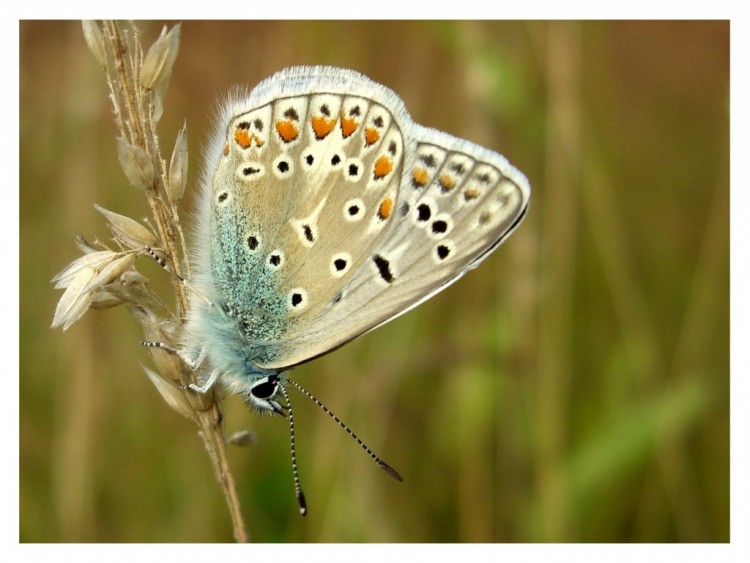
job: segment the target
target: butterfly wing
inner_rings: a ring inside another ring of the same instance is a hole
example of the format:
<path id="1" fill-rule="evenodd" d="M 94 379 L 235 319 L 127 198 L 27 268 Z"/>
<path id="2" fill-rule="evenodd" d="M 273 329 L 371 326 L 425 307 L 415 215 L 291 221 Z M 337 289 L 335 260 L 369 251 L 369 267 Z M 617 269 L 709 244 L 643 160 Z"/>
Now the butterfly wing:
<path id="1" fill-rule="evenodd" d="M 414 125 L 413 133 L 424 142 L 414 142 L 414 156 L 407 161 L 388 226 L 367 253 L 358 254 L 351 277 L 338 291 L 326 293 L 327 303 L 298 329 L 280 342 L 268 342 L 263 345 L 270 348 L 277 360 L 273 367 L 294 365 L 323 354 L 399 316 L 433 296 L 476 266 L 506 239 L 522 220 L 528 206 L 529 188 L 526 180 L 499 155 L 451 136 Z"/>
<path id="2" fill-rule="evenodd" d="M 199 289 L 228 315 L 221 322 L 226 330 L 215 343 L 261 368 L 279 370 L 315 358 L 394 318 L 429 298 L 478 264 L 512 232 L 526 212 L 530 191 L 526 178 L 498 154 L 452 136 L 414 124 L 397 94 L 353 71 L 323 67 L 299 67 L 282 71 L 227 107 L 224 122 L 230 125 L 215 136 L 212 152 L 221 153 L 204 180 L 204 205 L 199 236 L 206 241 L 198 257 Z M 204 306 L 195 324 L 204 325 L 211 314 Z"/>

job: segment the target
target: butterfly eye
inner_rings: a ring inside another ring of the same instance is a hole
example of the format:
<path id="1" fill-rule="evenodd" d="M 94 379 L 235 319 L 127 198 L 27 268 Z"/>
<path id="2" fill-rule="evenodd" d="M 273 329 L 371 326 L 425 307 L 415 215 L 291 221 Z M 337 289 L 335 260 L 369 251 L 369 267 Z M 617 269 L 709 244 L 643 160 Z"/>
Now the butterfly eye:
<path id="1" fill-rule="evenodd" d="M 251 386 L 250 392 L 253 396 L 259 399 L 271 399 L 277 392 L 278 384 L 276 379 L 266 378 Z"/>

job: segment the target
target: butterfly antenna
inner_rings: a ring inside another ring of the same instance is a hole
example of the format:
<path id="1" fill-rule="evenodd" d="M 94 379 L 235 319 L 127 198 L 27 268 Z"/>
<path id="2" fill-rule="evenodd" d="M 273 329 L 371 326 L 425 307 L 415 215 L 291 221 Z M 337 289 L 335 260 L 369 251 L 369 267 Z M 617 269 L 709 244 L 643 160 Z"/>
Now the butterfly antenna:
<path id="1" fill-rule="evenodd" d="M 286 381 L 290 383 L 302 393 L 310 399 L 326 413 L 358 443 L 372 459 L 376 463 L 389 474 L 397 480 L 401 482 L 403 478 L 398 472 L 383 461 L 345 424 L 323 404 L 308 391 L 295 381 L 287 378 Z M 290 410 L 290 422 L 291 420 L 291 408 Z"/>
<path id="2" fill-rule="evenodd" d="M 291 456 L 293 475 L 295 491 L 301 515 L 305 516 L 307 512 L 306 500 L 300 484 L 298 468 L 296 458 L 295 438 L 293 412 L 290 400 L 286 391 L 282 385 L 278 385 L 281 391 L 287 404 L 288 416 L 290 431 Z"/>
<path id="3" fill-rule="evenodd" d="M 144 247 L 144 252 L 161 267 L 166 271 L 177 278 L 185 287 L 189 289 L 198 297 L 209 305 L 213 303 L 196 288 L 189 283 L 183 276 L 181 276 L 172 270 L 167 263 L 164 257 L 153 248 L 148 245 Z"/>

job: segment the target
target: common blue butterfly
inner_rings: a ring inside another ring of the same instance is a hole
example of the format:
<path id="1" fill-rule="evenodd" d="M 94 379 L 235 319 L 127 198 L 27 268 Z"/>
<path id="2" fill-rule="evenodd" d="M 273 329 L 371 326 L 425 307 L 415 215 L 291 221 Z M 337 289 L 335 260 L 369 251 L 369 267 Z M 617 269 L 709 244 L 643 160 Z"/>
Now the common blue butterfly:
<path id="1" fill-rule="evenodd" d="M 527 179 L 500 154 L 413 122 L 400 98 L 393 91 L 354 71 L 328 67 L 293 67 L 280 72 L 262 82 L 247 95 L 234 94 L 225 104 L 208 148 L 199 201 L 192 298 L 181 356 L 211 375 L 203 390 L 218 379 L 259 412 L 286 414 L 286 370 L 324 354 L 393 319 L 438 293 L 486 258 L 520 224 L 529 204 L 530 188 Z"/>

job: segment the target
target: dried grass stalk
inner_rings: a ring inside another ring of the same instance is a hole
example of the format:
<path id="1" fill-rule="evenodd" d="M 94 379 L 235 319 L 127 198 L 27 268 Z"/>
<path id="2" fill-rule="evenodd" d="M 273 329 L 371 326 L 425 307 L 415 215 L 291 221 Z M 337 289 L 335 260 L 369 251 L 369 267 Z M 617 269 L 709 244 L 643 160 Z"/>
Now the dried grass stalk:
<path id="1" fill-rule="evenodd" d="M 161 154 L 156 127 L 163 110 L 163 101 L 179 47 L 180 25 L 164 31 L 144 57 L 138 30 L 131 24 L 108 21 L 101 23 L 86 20 L 83 24 L 83 35 L 95 58 L 105 72 L 119 135 L 117 142 L 118 155 L 125 174 L 131 185 L 144 193 L 152 214 L 156 233 L 133 219 L 96 206 L 105 217 L 117 248 L 112 249 L 100 243 L 90 244 L 80 237 L 76 241 L 83 254 L 53 279 L 56 288 L 64 289 L 51 326 L 66 329 L 91 308 L 101 309 L 126 303 L 130 311 L 143 328 L 146 340 L 160 342 L 165 346 L 148 348 L 158 371 L 144 370 L 169 406 L 196 422 L 225 497 L 233 523 L 235 539 L 239 542 L 249 541 L 227 456 L 218 389 L 200 395 L 186 387 L 198 381 L 196 374 L 173 352 L 179 348 L 182 321 L 188 308 L 184 279 L 189 277 L 190 266 L 177 206 L 183 195 L 187 179 L 187 136 L 185 127 L 178 133 L 169 166 Z M 172 312 L 150 288 L 149 280 L 136 270 L 136 258 L 143 255 L 155 257 L 170 273 L 178 310 Z"/>

